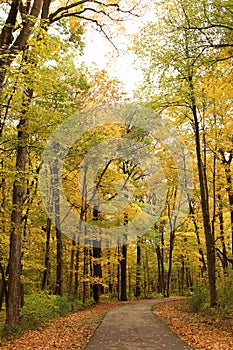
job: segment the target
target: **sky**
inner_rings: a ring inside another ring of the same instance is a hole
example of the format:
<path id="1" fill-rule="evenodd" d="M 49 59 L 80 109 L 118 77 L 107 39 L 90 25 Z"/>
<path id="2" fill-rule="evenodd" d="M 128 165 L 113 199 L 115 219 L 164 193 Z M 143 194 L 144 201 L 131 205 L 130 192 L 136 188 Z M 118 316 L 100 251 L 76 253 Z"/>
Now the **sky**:
<path id="1" fill-rule="evenodd" d="M 126 31 L 127 35 L 120 35 L 116 32 L 113 39 L 114 45 L 119 49 L 118 53 L 107 39 L 92 27 L 88 27 L 86 34 L 85 47 L 83 59 L 85 63 L 88 67 L 97 67 L 101 69 L 106 69 L 112 77 L 116 77 L 123 82 L 125 92 L 132 96 L 134 91 L 137 87 L 143 77 L 142 73 L 139 68 L 137 68 L 135 63 L 136 57 L 127 47 L 130 43 L 129 37 L 138 32 L 144 21 L 140 18 L 136 18 L 125 22 Z"/>

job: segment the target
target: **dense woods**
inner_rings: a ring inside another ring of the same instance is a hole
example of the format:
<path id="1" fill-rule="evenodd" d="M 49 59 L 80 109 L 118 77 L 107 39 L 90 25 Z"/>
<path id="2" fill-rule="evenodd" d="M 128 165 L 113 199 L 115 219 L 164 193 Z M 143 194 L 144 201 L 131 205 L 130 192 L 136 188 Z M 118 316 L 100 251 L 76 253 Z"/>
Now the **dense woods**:
<path id="1" fill-rule="evenodd" d="M 41 294 L 46 296 L 57 295 L 72 303 L 88 303 L 114 299 L 152 298 L 157 296 L 188 295 L 200 288 L 208 289 L 210 306 L 214 307 L 221 302 L 222 288 L 227 285 L 228 295 L 232 294 L 233 238 L 233 118 L 233 72 L 232 67 L 233 51 L 232 0 L 185 0 L 150 1 L 150 22 L 131 39 L 131 49 L 137 57 L 136 64 L 144 72 L 144 79 L 131 100 L 126 98 L 121 82 L 103 70 L 91 70 L 77 60 L 85 45 L 84 36 L 87 24 L 91 22 L 114 46 L 111 25 L 121 31 L 125 20 L 143 14 L 137 3 L 122 1 L 89 1 L 65 2 L 11 0 L 1 1 L 0 68 L 0 200 L 1 204 L 0 229 L 0 309 L 6 313 L 5 327 L 9 328 L 20 322 L 20 313 L 27 296 Z M 104 125 L 98 125 L 98 113 L 91 115 L 93 122 L 71 146 L 62 161 L 62 172 L 58 171 L 61 139 L 53 147 L 54 155 L 44 168 L 43 152 L 49 139 L 64 122 L 76 114 L 80 118 L 101 105 L 126 105 L 127 123 L 110 117 Z M 62 209 L 61 188 L 80 224 L 75 231 L 66 226 L 67 232 L 62 229 L 66 214 Z M 166 120 L 165 138 L 161 131 L 155 138 L 148 119 L 155 115 Z M 131 145 L 125 157 L 106 151 L 104 146 L 119 138 L 121 147 Z M 144 232 L 145 225 L 139 226 L 137 219 L 142 213 L 148 212 L 159 205 L 159 214 L 151 212 L 154 217 L 149 228 Z M 113 244 L 106 232 L 119 227 L 123 233 L 118 244 Z M 42 172 L 48 171 L 43 179 L 48 179 L 46 196 L 41 194 L 39 179 Z M 150 111 L 140 116 L 141 122 L 133 124 L 132 109 L 136 111 L 145 108 Z M 145 149 L 150 156 L 141 153 L 141 160 L 133 155 L 139 148 Z M 99 236 L 91 237 L 86 227 L 94 227 Z M 188 153 L 188 159 L 182 152 L 181 164 L 175 155 L 183 150 Z M 112 212 L 105 211 L 102 202 L 112 205 Z M 134 240 L 129 235 L 137 221 Z M 150 161 L 159 164 L 159 170 L 146 163 Z M 99 150 L 100 158 L 92 153 L 93 148 Z M 192 162 L 192 174 L 187 166 L 187 162 Z M 151 187 L 149 170 L 153 172 Z M 190 183 L 184 174 L 192 179 Z M 178 197 L 182 187 L 183 195 Z"/>

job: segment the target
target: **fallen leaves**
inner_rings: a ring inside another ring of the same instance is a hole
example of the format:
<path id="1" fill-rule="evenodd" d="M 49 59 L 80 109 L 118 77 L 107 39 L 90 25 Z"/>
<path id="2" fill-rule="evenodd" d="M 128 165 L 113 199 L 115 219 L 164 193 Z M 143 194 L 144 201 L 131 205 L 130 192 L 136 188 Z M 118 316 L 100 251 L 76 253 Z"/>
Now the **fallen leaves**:
<path id="1" fill-rule="evenodd" d="M 108 303 L 93 305 L 79 312 L 62 317 L 54 321 L 49 322 L 44 326 L 36 330 L 31 330 L 26 332 L 20 337 L 12 341 L 6 343 L 2 343 L 0 347 L 3 350 L 62 350 L 83 350 L 106 312 L 115 306 L 121 304 L 118 302 L 110 302 Z"/>
<path id="2" fill-rule="evenodd" d="M 111 302 L 91 306 L 74 314 L 71 314 L 50 322 L 36 330 L 27 331 L 20 337 L 10 342 L 4 343 L 0 346 L 0 350 L 84 350 L 86 345 L 103 317 L 107 311 L 116 306 L 122 304 L 121 302 Z M 187 310 L 185 300 L 171 300 L 173 301 L 163 302 L 156 305 L 155 314 L 161 318 L 170 329 L 194 349 L 199 350 L 233 350 L 233 319 L 229 320 L 223 320 L 211 318 L 208 316 L 201 316 Z"/>
<path id="3" fill-rule="evenodd" d="M 167 326 L 176 334 L 194 349 L 199 350 L 233 350 L 233 320 L 231 317 L 231 326 L 229 320 L 221 320 L 208 316 L 201 316 L 187 310 L 187 301 L 183 300 L 176 300 L 163 303 L 156 305 L 155 312 L 154 310 L 155 315 L 162 319 Z"/>

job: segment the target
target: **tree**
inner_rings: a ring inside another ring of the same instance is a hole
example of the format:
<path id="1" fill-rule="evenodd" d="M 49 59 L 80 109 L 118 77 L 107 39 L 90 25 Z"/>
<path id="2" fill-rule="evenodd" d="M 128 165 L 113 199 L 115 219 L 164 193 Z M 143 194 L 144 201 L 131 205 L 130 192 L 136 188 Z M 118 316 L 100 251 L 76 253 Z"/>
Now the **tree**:
<path id="1" fill-rule="evenodd" d="M 0 37 L 0 91 L 3 89 L 7 68 L 11 65 L 15 58 L 27 48 L 29 39 L 33 36 L 34 30 L 38 24 L 41 26 L 40 40 L 43 39 L 44 34 L 43 30 L 48 30 L 49 27 L 58 23 L 62 23 L 66 25 L 63 29 L 69 28 L 69 38 L 70 42 L 79 40 L 80 30 L 80 23 L 82 20 L 86 22 L 89 21 L 95 24 L 98 29 L 110 40 L 110 38 L 104 27 L 104 20 L 115 21 L 121 20 L 127 15 L 132 14 L 134 5 L 129 9 L 122 8 L 120 2 L 109 3 L 104 1 L 91 0 L 82 0 L 70 3 L 64 6 L 59 2 L 54 10 L 51 6 L 51 0 L 34 0 L 32 4 L 22 2 L 21 0 L 13 0 L 7 7 L 6 21 L 3 25 Z M 76 22 L 74 28 L 71 19 Z"/>
<path id="2" fill-rule="evenodd" d="M 150 95 L 152 102 L 149 104 L 158 111 L 168 109 L 171 116 L 174 112 L 178 113 L 177 120 L 182 121 L 179 118 L 185 117 L 185 121 L 190 120 L 195 141 L 196 155 L 201 202 L 203 226 L 205 235 L 208 269 L 208 273 L 210 297 L 210 305 L 215 306 L 217 302 L 215 261 L 215 239 L 211 225 L 209 195 L 209 185 L 206 172 L 205 161 L 205 145 L 202 144 L 202 116 L 200 112 L 201 108 L 201 92 L 199 89 L 201 80 L 205 71 L 211 67 L 209 62 L 213 62 L 215 58 L 210 48 L 209 42 L 205 39 L 205 35 L 201 35 L 199 31 L 193 31 L 188 29 L 190 23 L 202 19 L 203 11 L 203 4 L 207 5 L 208 1 L 195 4 L 190 1 L 175 0 L 161 6 L 162 19 L 161 15 L 157 24 L 152 24 L 146 28 L 144 34 L 141 34 L 139 42 L 135 47 L 135 50 L 142 59 L 145 58 L 146 63 L 145 80 L 147 84 L 146 88 Z M 218 29 L 212 34 L 212 39 L 218 40 Z M 160 96 L 154 92 L 159 89 Z M 223 32 L 222 41 L 225 38 Z M 187 124 L 184 124 L 184 128 L 187 128 Z M 209 6 L 214 6 L 214 2 Z M 157 33 L 156 38 L 153 33 Z"/>
<path id="3" fill-rule="evenodd" d="M 49 36 L 48 31 L 49 27 L 54 26 L 59 22 L 66 33 L 63 41 L 70 44 L 73 42 L 77 47 L 81 45 L 80 36 L 83 33 L 81 21 L 94 23 L 99 30 L 110 40 L 110 38 L 105 30 L 104 21 L 112 21 L 122 19 L 127 15 L 131 14 L 133 10 L 122 9 L 118 2 L 114 3 L 107 3 L 100 1 L 90 1 L 84 0 L 65 5 L 59 3 L 56 9 L 51 9 L 51 0 L 35 0 L 32 4 L 23 2 L 18 0 L 13 0 L 11 3 L 6 5 L 6 20 L 3 24 L 0 36 L 0 88 L 1 98 L 3 97 L 7 80 L 10 74 L 10 69 L 14 63 L 17 67 L 19 65 L 24 75 L 26 84 L 23 87 L 22 103 L 17 120 L 18 130 L 17 137 L 16 168 L 18 175 L 14 182 L 13 189 L 13 206 L 11 218 L 11 235 L 9 265 L 8 300 L 7 307 L 7 317 L 6 321 L 7 327 L 19 323 L 20 278 L 22 266 L 21 265 L 21 234 L 23 225 L 26 179 L 25 175 L 28 163 L 28 148 L 29 136 L 32 136 L 33 131 L 29 129 L 29 117 L 28 112 L 32 106 L 32 101 L 35 97 L 36 82 L 35 75 L 39 64 L 44 65 L 44 60 L 40 61 L 41 55 L 40 47 L 47 45 Z M 59 194 L 54 194 L 57 199 L 55 207 L 57 227 L 57 250 L 58 254 L 57 277 L 57 293 L 63 294 L 62 251 L 62 246 L 61 233 L 59 227 L 60 214 L 59 213 Z M 2 131 L 8 121 L 5 113 L 1 114 L 0 129 Z M 58 25 L 54 30 L 59 32 Z M 48 55 L 46 59 L 52 59 Z M 6 111 L 10 108 L 7 106 Z"/>

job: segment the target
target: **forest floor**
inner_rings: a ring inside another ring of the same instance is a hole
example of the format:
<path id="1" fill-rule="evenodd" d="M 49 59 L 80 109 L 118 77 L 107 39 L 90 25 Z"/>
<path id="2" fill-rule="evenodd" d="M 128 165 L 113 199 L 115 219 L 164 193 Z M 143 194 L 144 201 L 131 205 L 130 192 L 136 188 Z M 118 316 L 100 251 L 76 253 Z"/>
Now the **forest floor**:
<path id="1" fill-rule="evenodd" d="M 84 350 L 86 345 L 100 322 L 108 311 L 114 307 L 123 304 L 122 302 L 110 302 L 91 306 L 74 314 L 70 314 L 48 323 L 36 330 L 26 331 L 21 337 L 6 342 L 2 341 L 0 345 L 0 350 L 30 350 L 34 349 L 57 350 Z M 227 317 L 223 318 L 211 317 L 207 315 L 201 316 L 191 312 L 187 309 L 187 300 L 173 300 L 164 302 L 156 305 L 154 312 L 170 329 L 194 349 L 203 350 L 233 350 L 233 317 Z"/>
<path id="2" fill-rule="evenodd" d="M 233 315 L 220 317 L 216 315 L 200 314 L 189 311 L 187 300 L 184 299 L 157 304 L 154 313 L 157 316 L 176 334 L 189 345 L 194 349 L 203 350 L 233 350 Z"/>
<path id="3" fill-rule="evenodd" d="M 121 302 L 110 302 L 106 303 L 102 303 L 90 306 L 76 313 L 67 315 L 52 321 L 47 322 L 44 326 L 42 326 L 35 330 L 26 331 L 22 336 L 10 341 L 6 341 L 2 340 L 0 347 L 1 350 L 34 350 L 32 349 L 41 350 L 83 350 L 106 313 L 108 311 L 114 307 L 123 303 Z"/>

